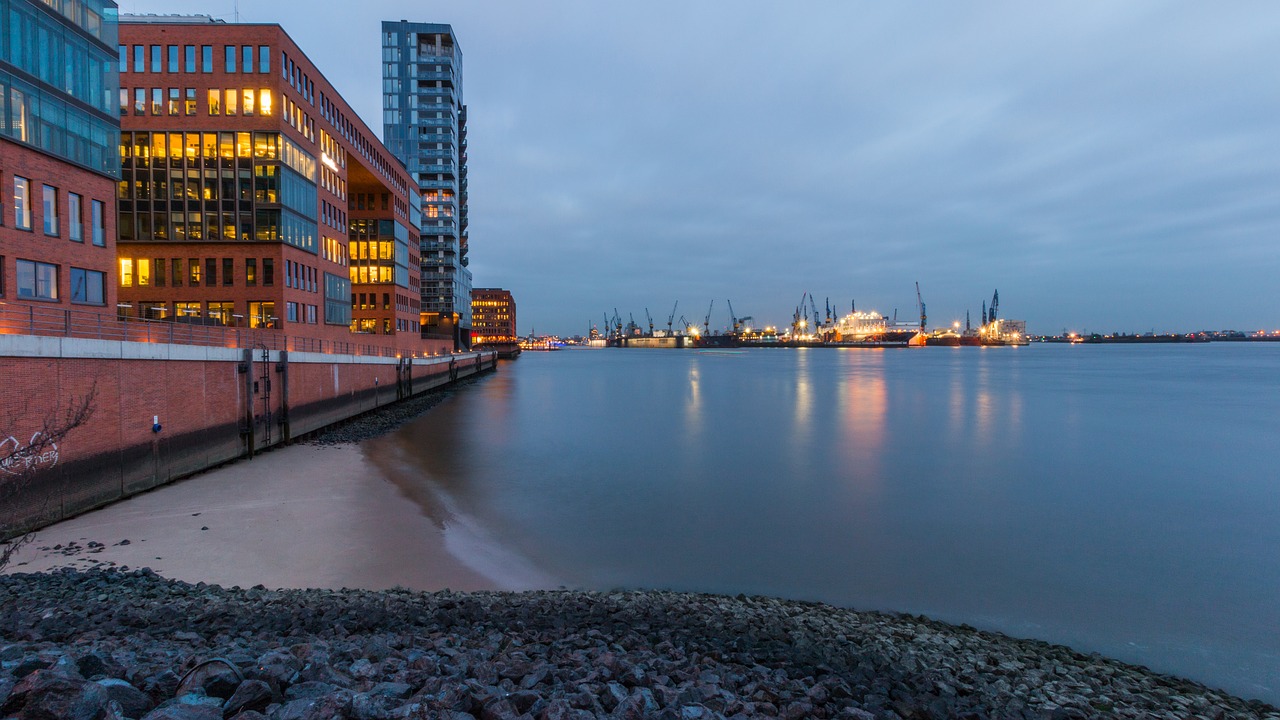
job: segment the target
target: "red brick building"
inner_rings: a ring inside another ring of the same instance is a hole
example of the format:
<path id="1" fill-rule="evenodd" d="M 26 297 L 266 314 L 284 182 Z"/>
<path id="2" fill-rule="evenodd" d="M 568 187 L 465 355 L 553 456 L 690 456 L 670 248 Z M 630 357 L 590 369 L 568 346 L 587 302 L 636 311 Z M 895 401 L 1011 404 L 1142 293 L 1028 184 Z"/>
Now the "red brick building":
<path id="1" fill-rule="evenodd" d="M 114 114 L 116 25 L 112 21 L 116 5 L 108 0 L 41 0 L 13 0 L 5 5 L 5 40 L 0 57 L 0 317 L 0 330 L 32 307 L 45 310 L 75 310 L 114 316 L 116 296 L 111 274 L 115 259 L 115 225 L 114 198 L 118 166 L 114 153 L 117 137 Z M 61 316 L 62 312 L 41 314 L 47 317 Z"/>
<path id="2" fill-rule="evenodd" d="M 472 331 L 472 347 L 517 344 L 516 304 L 510 291 L 497 288 L 476 288 L 471 291 Z"/>
<path id="3" fill-rule="evenodd" d="M 420 198 L 411 178 L 279 25 L 230 24 L 198 16 L 123 16 L 119 44 L 120 79 L 119 294 L 122 315 L 134 318 L 281 330 L 292 337 L 380 344 L 408 354 L 451 350 L 452 343 L 421 340 L 419 254 Z"/>

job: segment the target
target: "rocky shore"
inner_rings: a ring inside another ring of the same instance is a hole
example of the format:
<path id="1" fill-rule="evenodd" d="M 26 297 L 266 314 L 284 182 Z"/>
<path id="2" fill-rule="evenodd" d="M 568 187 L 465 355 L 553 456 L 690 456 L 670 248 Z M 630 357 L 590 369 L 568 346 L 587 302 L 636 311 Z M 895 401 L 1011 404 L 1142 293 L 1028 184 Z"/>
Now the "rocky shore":
<path id="1" fill-rule="evenodd" d="M 0 717 L 171 720 L 357 718 L 535 719 L 622 718 L 1025 718 L 1280 718 L 1278 709 L 1093 655 L 915 617 L 868 613 L 776 599 L 649 592 L 562 592 L 494 593 L 232 589 L 167 580 L 146 569 L 9 575 L 0 580 Z"/>
<path id="2" fill-rule="evenodd" d="M 447 386 L 378 408 L 372 411 L 324 428 L 310 435 L 303 441 L 316 445 L 332 445 L 359 442 L 381 436 L 420 416 L 457 392 L 481 380 L 484 376 L 470 376 L 453 382 Z"/>

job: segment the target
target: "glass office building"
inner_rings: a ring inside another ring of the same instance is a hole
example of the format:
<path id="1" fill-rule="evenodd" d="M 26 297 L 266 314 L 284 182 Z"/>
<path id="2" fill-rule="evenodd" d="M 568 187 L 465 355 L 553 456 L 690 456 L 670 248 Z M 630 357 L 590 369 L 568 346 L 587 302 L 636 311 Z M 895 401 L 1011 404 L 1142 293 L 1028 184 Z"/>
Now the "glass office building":
<path id="1" fill-rule="evenodd" d="M 459 347 L 469 346 L 471 331 L 471 274 L 468 268 L 466 114 L 462 85 L 462 52 L 450 25 L 441 24 L 402 21 L 382 22 L 384 143 L 405 165 L 421 193 L 422 224 L 420 239 L 421 294 L 424 332 L 430 334 L 451 334 Z"/>

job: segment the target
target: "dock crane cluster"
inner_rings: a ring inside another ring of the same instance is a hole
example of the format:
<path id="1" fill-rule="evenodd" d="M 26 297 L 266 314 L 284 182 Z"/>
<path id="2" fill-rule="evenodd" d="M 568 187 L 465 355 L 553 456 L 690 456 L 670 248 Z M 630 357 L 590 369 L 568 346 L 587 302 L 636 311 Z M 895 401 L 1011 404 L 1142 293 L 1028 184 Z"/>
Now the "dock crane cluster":
<path id="1" fill-rule="evenodd" d="M 665 333 L 660 329 L 661 318 L 655 319 L 649 307 L 643 307 L 645 326 L 638 324 L 634 312 L 629 312 L 625 320 L 616 306 L 611 313 L 603 313 L 605 334 L 612 343 L 643 347 L 724 347 L 765 344 L 856 344 L 881 342 L 888 344 L 902 341 L 899 336 L 910 335 L 912 345 L 973 344 L 1009 344 L 1025 335 L 1025 322 L 1000 319 L 998 290 L 994 292 L 989 303 L 983 301 L 979 326 L 973 326 L 967 310 L 964 319 L 964 335 L 960 334 L 960 323 L 930 333 L 928 325 L 929 317 L 920 282 L 915 281 L 918 322 L 911 320 L 898 321 L 897 308 L 885 315 L 872 311 L 858 312 L 856 301 L 851 299 L 849 316 L 842 315 L 832 304 L 830 297 L 825 298 L 823 309 L 818 308 L 816 294 L 805 291 L 794 309 L 790 331 L 779 333 L 773 328 L 753 329 L 749 323 L 753 317 L 738 315 L 731 299 L 726 299 L 728 325 L 713 330 L 711 325 L 716 299 L 711 299 L 700 324 L 680 314 L 678 323 L 679 300 L 675 301 L 667 317 Z"/>

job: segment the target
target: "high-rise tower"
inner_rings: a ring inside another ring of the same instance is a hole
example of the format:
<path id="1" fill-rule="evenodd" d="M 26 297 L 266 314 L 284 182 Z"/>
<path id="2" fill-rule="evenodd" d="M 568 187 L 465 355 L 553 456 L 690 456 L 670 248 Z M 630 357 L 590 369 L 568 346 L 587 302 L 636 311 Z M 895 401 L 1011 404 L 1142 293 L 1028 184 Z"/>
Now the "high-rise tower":
<path id="1" fill-rule="evenodd" d="M 384 143 L 406 166 L 422 197 L 421 268 L 422 325 L 424 334 L 450 334 L 459 348 L 469 347 L 471 331 L 471 274 L 468 269 L 466 115 L 462 86 L 462 52 L 449 24 L 419 23 L 401 20 L 382 23 Z"/>

